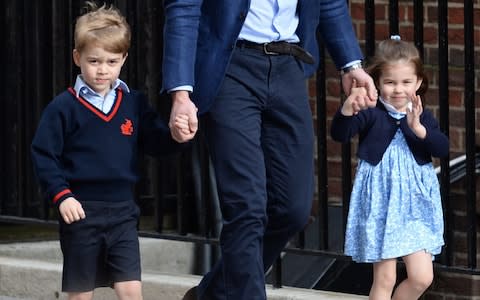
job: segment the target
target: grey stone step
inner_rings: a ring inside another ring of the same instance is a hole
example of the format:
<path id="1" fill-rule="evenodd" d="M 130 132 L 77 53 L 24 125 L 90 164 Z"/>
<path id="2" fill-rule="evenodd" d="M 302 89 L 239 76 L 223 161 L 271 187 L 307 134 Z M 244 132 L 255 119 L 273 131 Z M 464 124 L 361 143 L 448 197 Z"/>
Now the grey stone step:
<path id="1" fill-rule="evenodd" d="M 5 244 L 0 244 L 0 300 L 43 300 L 66 299 L 66 295 L 60 291 L 61 285 L 61 255 L 58 251 L 58 241 L 50 242 Z M 140 242 L 144 267 L 142 275 L 144 300 L 180 300 L 185 292 L 200 281 L 201 277 L 189 274 L 193 264 L 193 245 L 183 242 L 179 242 L 142 238 Z M 332 300 L 336 299 L 351 300 L 367 299 L 368 297 L 313 290 L 285 287 L 278 289 L 267 286 L 268 300 Z M 109 288 L 96 289 L 94 300 L 115 300 L 116 298 L 113 290 Z"/>
<path id="2" fill-rule="evenodd" d="M 163 240 L 151 238 L 140 238 L 140 248 L 141 254 L 142 270 L 186 274 L 190 274 L 193 272 L 194 260 L 194 246 L 192 243 L 184 242 Z M 57 263 L 62 262 L 62 256 L 59 241 L 54 241 L 32 242 L 22 243 L 0 244 L 0 256 L 11 257 L 26 259 L 40 260 L 46 262 L 52 262 Z"/>

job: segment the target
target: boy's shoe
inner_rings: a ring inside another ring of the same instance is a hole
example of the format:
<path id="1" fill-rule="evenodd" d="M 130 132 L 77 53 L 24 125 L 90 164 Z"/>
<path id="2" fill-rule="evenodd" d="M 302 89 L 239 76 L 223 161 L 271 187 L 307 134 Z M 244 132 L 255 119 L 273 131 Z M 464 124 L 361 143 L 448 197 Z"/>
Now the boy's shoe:
<path id="1" fill-rule="evenodd" d="M 183 300 L 197 300 L 197 294 L 196 289 L 197 287 L 195 286 L 191 288 L 190 288 L 185 294 L 182 299 Z"/>

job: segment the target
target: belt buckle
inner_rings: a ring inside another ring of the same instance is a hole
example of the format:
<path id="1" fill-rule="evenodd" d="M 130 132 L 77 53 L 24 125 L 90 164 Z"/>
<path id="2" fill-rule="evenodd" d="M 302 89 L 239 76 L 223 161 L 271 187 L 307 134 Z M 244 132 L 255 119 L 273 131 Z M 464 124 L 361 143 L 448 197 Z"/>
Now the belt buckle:
<path id="1" fill-rule="evenodd" d="M 263 43 L 263 50 L 266 55 L 279 55 L 279 53 L 275 52 L 268 51 L 267 48 L 268 44 L 271 44 L 269 43 Z"/>

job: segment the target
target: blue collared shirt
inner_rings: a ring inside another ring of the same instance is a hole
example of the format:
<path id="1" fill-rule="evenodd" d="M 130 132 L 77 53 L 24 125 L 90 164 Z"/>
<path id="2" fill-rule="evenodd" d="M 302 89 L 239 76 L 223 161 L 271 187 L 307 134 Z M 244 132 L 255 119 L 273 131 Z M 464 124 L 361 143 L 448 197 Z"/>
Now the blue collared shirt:
<path id="1" fill-rule="evenodd" d="M 296 15 L 297 0 L 251 0 L 249 10 L 238 38 L 258 43 L 264 43 L 274 41 L 285 41 L 294 43 L 299 42 L 299 37 L 295 34 L 299 21 L 297 13 Z M 171 92 L 179 90 L 193 91 L 193 86 L 180 86 L 167 91 Z"/>
<path id="2" fill-rule="evenodd" d="M 299 18 L 297 14 L 297 10 L 298 0 L 251 0 L 250 6 L 244 23 L 239 35 L 238 39 L 242 40 L 246 40 L 257 43 L 265 43 L 275 41 L 284 41 L 294 43 L 300 42 L 296 32 L 299 22 Z M 183 91 L 193 92 L 193 87 L 189 85 L 174 87 L 166 92 Z M 355 60 L 344 65 L 342 68 L 350 66 L 361 61 Z"/>
<path id="3" fill-rule="evenodd" d="M 98 109 L 105 113 L 109 113 L 115 101 L 116 93 L 115 89 L 119 87 L 126 92 L 130 92 L 129 88 L 126 83 L 119 79 L 116 80 L 113 85 L 111 90 L 104 97 L 96 92 L 87 85 L 84 81 L 81 75 L 78 75 L 75 83 L 74 88 L 78 96 L 80 96 L 86 100 Z"/>
<path id="4" fill-rule="evenodd" d="M 257 43 L 263 43 L 275 41 L 283 41 L 295 43 L 300 41 L 295 32 L 298 26 L 299 20 L 297 13 L 296 15 L 297 4 L 297 0 L 251 0 L 250 8 L 239 36 L 239 39 L 242 39 Z"/>

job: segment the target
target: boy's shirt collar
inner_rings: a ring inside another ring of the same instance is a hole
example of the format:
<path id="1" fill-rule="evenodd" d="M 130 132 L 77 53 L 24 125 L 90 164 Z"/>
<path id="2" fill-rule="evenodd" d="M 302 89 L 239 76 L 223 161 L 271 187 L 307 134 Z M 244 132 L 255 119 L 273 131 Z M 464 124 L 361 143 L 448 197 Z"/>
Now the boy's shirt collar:
<path id="1" fill-rule="evenodd" d="M 82 75 L 78 75 L 75 82 L 74 89 L 76 93 L 77 97 L 80 96 L 84 97 L 88 95 L 101 97 L 101 96 L 87 85 L 84 81 L 82 77 Z M 130 90 L 127 84 L 123 81 L 121 79 L 117 79 L 114 83 L 112 89 L 110 90 L 114 90 L 119 87 L 125 92 L 129 93 L 131 91 Z"/>
<path id="2" fill-rule="evenodd" d="M 122 89 L 125 93 L 129 93 L 130 91 L 126 83 L 119 79 L 114 82 L 113 87 L 105 96 L 100 95 L 88 86 L 84 81 L 81 75 L 78 75 L 74 86 L 74 89 L 77 97 L 81 97 L 87 101 L 92 105 L 107 115 L 113 107 L 116 97 L 116 89 L 118 88 Z"/>

